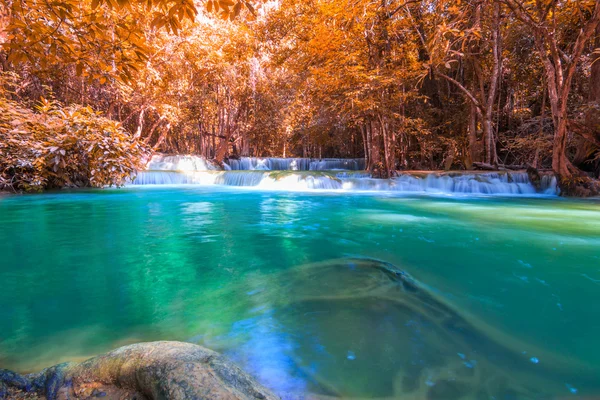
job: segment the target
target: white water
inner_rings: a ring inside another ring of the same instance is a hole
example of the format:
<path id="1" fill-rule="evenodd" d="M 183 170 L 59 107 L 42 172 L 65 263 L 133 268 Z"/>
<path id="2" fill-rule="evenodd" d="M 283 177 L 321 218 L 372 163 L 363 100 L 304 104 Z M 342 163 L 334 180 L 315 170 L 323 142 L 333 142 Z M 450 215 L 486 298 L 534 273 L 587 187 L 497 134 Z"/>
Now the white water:
<path id="1" fill-rule="evenodd" d="M 154 154 L 147 165 L 147 170 L 170 171 L 196 171 L 219 170 L 218 166 L 202 157 L 190 155 L 176 155 Z"/>
<path id="2" fill-rule="evenodd" d="M 161 171 L 141 171 L 132 184 L 139 185 L 186 184 L 235 186 L 240 187 L 249 187 L 267 190 L 316 190 L 373 191 L 415 192 L 440 193 L 488 194 L 532 195 L 537 193 L 525 172 L 508 173 L 488 173 L 440 174 L 436 173 L 418 174 L 405 173 L 393 179 L 374 179 L 367 173 L 332 172 L 328 173 L 293 172 L 235 171 L 193 171 L 183 172 Z M 556 195 L 556 178 L 549 176 L 543 176 L 542 194 Z"/>
<path id="3" fill-rule="evenodd" d="M 288 158 L 265 158 L 243 157 L 238 160 L 234 159 L 227 160 L 226 165 L 232 170 L 280 170 L 303 171 L 344 170 L 365 170 L 365 160 L 361 158 L 353 159 L 336 159 Z"/>
<path id="4" fill-rule="evenodd" d="M 320 160 L 305 158 L 256 158 L 244 157 L 239 160 L 229 160 L 224 172 L 215 164 L 201 157 L 188 155 L 165 155 L 160 154 L 152 156 L 146 171 L 140 171 L 131 184 L 136 185 L 179 185 L 184 184 L 207 185 L 218 185 L 256 188 L 266 190 L 288 190 L 292 191 L 313 190 L 366 191 L 484 194 L 532 195 L 537 193 L 525 172 L 439 173 L 402 173 L 397 177 L 389 179 L 374 179 L 367 171 L 360 171 L 364 166 L 364 159 L 324 159 Z M 542 178 L 542 194 L 557 195 L 556 178 L 545 174 Z"/>

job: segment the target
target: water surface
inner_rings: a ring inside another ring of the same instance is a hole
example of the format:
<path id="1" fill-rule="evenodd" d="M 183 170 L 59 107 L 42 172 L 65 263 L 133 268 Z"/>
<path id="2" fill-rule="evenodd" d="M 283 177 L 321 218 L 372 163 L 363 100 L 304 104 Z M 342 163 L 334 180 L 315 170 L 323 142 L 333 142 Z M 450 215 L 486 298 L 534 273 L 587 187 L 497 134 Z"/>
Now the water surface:
<path id="1" fill-rule="evenodd" d="M 350 398 L 554 398 L 600 395 L 600 299 L 600 202 L 551 198 L 441 197 L 379 193 L 373 194 L 268 192 L 215 187 L 188 186 L 184 187 L 148 187 L 0 197 L 0 367 L 26 372 L 67 360 L 79 360 L 128 343 L 160 339 L 191 341 L 225 353 L 284 397 L 312 393 Z M 381 262 L 409 274 L 420 288 L 414 293 L 381 272 Z"/>

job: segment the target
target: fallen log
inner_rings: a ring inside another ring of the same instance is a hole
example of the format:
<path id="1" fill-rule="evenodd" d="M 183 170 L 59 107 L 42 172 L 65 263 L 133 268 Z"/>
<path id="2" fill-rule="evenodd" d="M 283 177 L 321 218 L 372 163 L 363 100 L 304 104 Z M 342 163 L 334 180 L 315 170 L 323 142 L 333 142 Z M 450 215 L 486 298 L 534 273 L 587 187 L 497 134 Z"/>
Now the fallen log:
<path id="1" fill-rule="evenodd" d="M 492 165 L 487 163 L 479 162 L 472 162 L 473 166 L 477 169 L 493 171 L 506 170 L 525 170 L 529 167 L 527 165 L 513 164 L 509 165 L 505 164 Z"/>
<path id="2" fill-rule="evenodd" d="M 477 169 L 494 171 L 499 169 L 497 167 L 490 164 L 485 163 L 481 162 L 473 162 L 473 167 L 475 167 Z"/>

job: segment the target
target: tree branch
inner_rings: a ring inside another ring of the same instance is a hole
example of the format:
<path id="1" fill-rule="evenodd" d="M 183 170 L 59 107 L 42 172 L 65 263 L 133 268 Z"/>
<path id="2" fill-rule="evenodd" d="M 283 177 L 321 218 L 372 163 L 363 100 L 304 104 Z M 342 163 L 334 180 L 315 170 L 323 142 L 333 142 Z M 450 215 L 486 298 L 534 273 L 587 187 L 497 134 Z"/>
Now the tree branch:
<path id="1" fill-rule="evenodd" d="M 421 3 L 421 0 L 409 0 L 400 5 L 393 11 L 389 13 L 388 12 L 387 18 L 390 18 L 398 12 L 403 8 L 410 4 L 417 3 Z"/>
<path id="2" fill-rule="evenodd" d="M 473 94 L 463 85 L 459 82 L 445 74 L 438 71 L 434 71 L 434 74 L 440 77 L 445 79 L 456 86 L 460 90 L 464 93 L 467 97 L 477 108 L 479 113 L 482 113 L 483 111 L 481 104 Z"/>

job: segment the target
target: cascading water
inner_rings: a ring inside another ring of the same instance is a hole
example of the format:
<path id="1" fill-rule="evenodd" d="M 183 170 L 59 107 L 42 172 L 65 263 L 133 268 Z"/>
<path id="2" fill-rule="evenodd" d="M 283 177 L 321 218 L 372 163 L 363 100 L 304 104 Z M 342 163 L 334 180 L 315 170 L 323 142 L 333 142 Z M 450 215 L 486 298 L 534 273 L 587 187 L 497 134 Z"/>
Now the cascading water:
<path id="1" fill-rule="evenodd" d="M 232 170 L 278 170 L 301 171 L 348 170 L 365 170 L 365 160 L 361 158 L 353 159 L 343 159 L 327 158 L 323 159 L 301 158 L 267 158 L 243 157 L 239 159 L 233 159 L 227 160 L 225 164 Z"/>
<path id="2" fill-rule="evenodd" d="M 138 185 L 155 185 L 165 184 L 178 185 L 182 184 L 217 185 L 254 188 L 268 190 L 324 190 L 365 191 L 415 192 L 436 193 L 489 194 L 532 195 L 538 193 L 549 195 L 557 195 L 556 178 L 550 175 L 543 177 L 541 190 L 537 191 L 530 182 L 526 173 L 521 172 L 507 173 L 443 174 L 430 173 L 417 175 L 406 173 L 392 179 L 373 179 L 366 173 L 328 172 L 317 172 L 303 171 L 295 172 L 251 171 L 193 171 L 183 172 L 161 171 L 141 171 L 131 184 Z"/>
<path id="3" fill-rule="evenodd" d="M 538 194 L 557 195 L 557 183 L 554 175 L 542 175 L 541 188 L 536 190 L 526 172 L 449 172 L 445 173 L 427 172 L 405 172 L 391 179 L 374 179 L 368 172 L 359 170 L 364 166 L 364 159 L 330 159 L 316 160 L 305 158 L 243 158 L 239 160 L 230 160 L 223 170 L 213 163 L 198 156 L 154 155 L 148 164 L 148 170 L 140 171 L 132 181 L 132 185 L 178 185 L 185 184 L 248 187 L 266 190 L 310 190 L 375 191 L 439 193 L 485 194 L 530 195 Z"/>
<path id="4" fill-rule="evenodd" d="M 157 154 L 152 156 L 147 165 L 147 170 L 156 171 L 196 171 L 217 170 L 221 169 L 218 166 L 202 157 L 190 155 L 173 155 Z"/>

